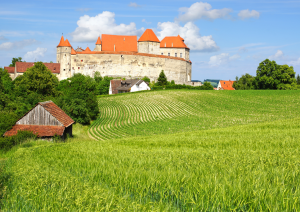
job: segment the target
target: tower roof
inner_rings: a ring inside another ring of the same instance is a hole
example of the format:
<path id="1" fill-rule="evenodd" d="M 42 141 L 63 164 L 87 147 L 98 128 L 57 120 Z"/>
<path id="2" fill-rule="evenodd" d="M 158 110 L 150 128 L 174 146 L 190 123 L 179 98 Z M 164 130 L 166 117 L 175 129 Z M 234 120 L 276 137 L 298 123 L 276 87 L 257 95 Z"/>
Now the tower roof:
<path id="1" fill-rule="evenodd" d="M 68 40 L 69 39 L 64 40 L 64 38 L 62 35 L 60 42 L 57 47 L 71 47 L 71 45 Z"/>
<path id="2" fill-rule="evenodd" d="M 179 35 L 176 37 L 178 37 L 183 41 L 185 40 Z"/>
<path id="3" fill-rule="evenodd" d="M 100 35 L 97 40 L 96 45 L 101 45 L 102 43 L 101 42 Z"/>
<path id="4" fill-rule="evenodd" d="M 71 51 L 71 55 L 76 55 L 76 52 L 72 47 Z"/>
<path id="5" fill-rule="evenodd" d="M 156 35 L 155 34 L 152 29 L 146 29 L 145 31 L 138 41 L 139 42 L 147 41 L 156 42 L 160 42 Z"/>
<path id="6" fill-rule="evenodd" d="M 91 52 L 90 48 L 88 47 L 83 51 L 86 52 Z"/>
<path id="7" fill-rule="evenodd" d="M 183 38 L 182 38 L 179 36 L 168 36 L 170 37 L 165 37 L 160 43 L 160 48 L 185 48 L 189 49 L 185 43 L 184 42 Z"/>

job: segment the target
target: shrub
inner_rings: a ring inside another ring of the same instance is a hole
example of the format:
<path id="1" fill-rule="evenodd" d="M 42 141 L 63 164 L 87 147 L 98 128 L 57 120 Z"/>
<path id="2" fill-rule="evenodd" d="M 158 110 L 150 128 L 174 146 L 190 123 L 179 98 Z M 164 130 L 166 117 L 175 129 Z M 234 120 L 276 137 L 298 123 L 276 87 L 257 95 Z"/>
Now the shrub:
<path id="1" fill-rule="evenodd" d="M 27 140 L 31 139 L 35 139 L 38 137 L 33 132 L 29 131 L 18 131 L 18 133 L 17 134 L 13 136 L 5 137 L 0 138 L 0 149 L 7 151 L 8 150 L 14 146 L 18 144 L 20 144 Z"/>

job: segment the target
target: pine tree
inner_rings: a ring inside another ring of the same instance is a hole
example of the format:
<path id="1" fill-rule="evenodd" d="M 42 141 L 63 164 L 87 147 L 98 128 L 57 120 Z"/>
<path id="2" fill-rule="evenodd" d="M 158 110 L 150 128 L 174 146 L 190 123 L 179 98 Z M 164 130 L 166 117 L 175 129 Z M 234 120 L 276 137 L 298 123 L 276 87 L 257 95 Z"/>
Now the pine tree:
<path id="1" fill-rule="evenodd" d="M 300 85 L 300 77 L 298 73 L 296 80 L 297 78 L 297 84 Z"/>
<path id="2" fill-rule="evenodd" d="M 159 76 L 157 84 L 160 86 L 163 86 L 167 84 L 167 77 L 165 75 L 163 70 L 162 70 Z"/>

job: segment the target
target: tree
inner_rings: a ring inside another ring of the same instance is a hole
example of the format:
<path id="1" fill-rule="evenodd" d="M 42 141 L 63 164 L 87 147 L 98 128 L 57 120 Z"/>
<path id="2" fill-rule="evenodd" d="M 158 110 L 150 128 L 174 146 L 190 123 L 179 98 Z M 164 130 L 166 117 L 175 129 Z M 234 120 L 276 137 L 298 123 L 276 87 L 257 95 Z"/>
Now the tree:
<path id="1" fill-rule="evenodd" d="M 14 58 L 13 57 L 12 62 L 9 66 L 10 67 L 15 67 L 16 62 L 22 62 L 22 57 L 16 57 L 18 58 Z"/>
<path id="2" fill-rule="evenodd" d="M 0 77 L 3 88 L 4 86 L 3 91 L 4 93 L 8 94 L 8 93 L 13 91 L 14 87 L 13 81 L 12 80 L 7 71 L 7 70 L 0 68 Z"/>
<path id="3" fill-rule="evenodd" d="M 167 78 L 164 73 L 164 71 L 163 69 L 159 75 L 159 77 L 157 83 L 158 86 L 163 86 L 167 84 Z"/>
<path id="4" fill-rule="evenodd" d="M 233 84 L 233 88 L 235 88 L 237 90 L 250 90 L 254 89 L 254 81 L 255 77 L 250 75 L 251 74 L 246 73 L 244 76 L 243 74 L 241 78 L 236 77 L 236 81 Z"/>
<path id="5" fill-rule="evenodd" d="M 94 75 L 94 78 L 97 84 L 101 82 L 103 78 L 102 77 L 99 71 L 96 71 Z"/>
<path id="6" fill-rule="evenodd" d="M 300 77 L 298 73 L 296 80 L 297 80 L 297 84 L 300 85 Z"/>
<path id="7" fill-rule="evenodd" d="M 144 81 L 150 83 L 150 78 L 149 78 L 146 76 L 141 79 Z"/>
<path id="8" fill-rule="evenodd" d="M 57 90 L 56 89 L 58 85 L 59 82 L 57 77 L 41 62 L 36 62 L 33 67 L 27 69 L 27 70 L 20 79 L 19 79 L 15 82 L 15 86 L 22 90 L 26 89 L 26 93 L 28 94 L 32 92 L 39 94 L 43 96 L 57 96 L 58 94 Z"/>
<path id="9" fill-rule="evenodd" d="M 255 87 L 255 88 L 260 89 L 296 89 L 296 84 L 295 73 L 292 66 L 284 65 L 279 65 L 274 61 L 270 61 L 268 58 L 260 63 L 257 69 L 257 74 L 254 81 Z"/>
<path id="10" fill-rule="evenodd" d="M 104 95 L 109 93 L 110 80 L 111 80 L 114 78 L 112 77 L 105 76 L 102 81 L 101 80 L 99 84 L 98 84 L 96 89 L 97 91 L 96 93 L 99 95 Z"/>
<path id="11" fill-rule="evenodd" d="M 211 84 L 211 83 L 207 81 L 206 80 L 202 86 L 201 85 L 203 91 L 204 90 L 214 90 L 214 88 Z"/>

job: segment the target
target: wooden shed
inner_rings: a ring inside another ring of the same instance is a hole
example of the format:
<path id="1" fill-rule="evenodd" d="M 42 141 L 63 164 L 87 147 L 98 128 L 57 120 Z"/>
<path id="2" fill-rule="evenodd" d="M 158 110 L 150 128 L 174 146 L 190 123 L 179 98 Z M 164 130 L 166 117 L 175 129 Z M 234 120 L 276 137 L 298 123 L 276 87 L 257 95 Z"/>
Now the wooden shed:
<path id="1" fill-rule="evenodd" d="M 61 136 L 62 138 L 66 138 L 67 135 L 72 136 L 72 124 L 75 122 L 67 114 L 54 103 L 51 101 L 42 102 L 38 103 L 35 107 L 28 112 L 20 119 L 16 123 L 12 128 L 12 129 L 5 132 L 4 136 L 9 136 L 16 135 L 19 130 L 24 130 L 31 131 L 41 137 L 45 138 L 50 137 L 57 135 Z"/>

